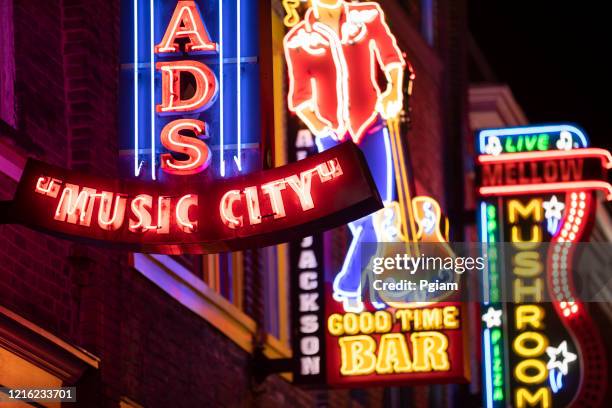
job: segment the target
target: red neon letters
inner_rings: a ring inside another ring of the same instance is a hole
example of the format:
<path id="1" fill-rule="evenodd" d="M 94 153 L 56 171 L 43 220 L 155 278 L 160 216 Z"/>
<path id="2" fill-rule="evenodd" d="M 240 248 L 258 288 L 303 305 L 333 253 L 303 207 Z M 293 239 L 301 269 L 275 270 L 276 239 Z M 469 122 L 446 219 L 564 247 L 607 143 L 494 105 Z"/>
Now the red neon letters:
<path id="1" fill-rule="evenodd" d="M 156 68 L 162 72 L 162 104 L 156 106 L 156 111 L 160 114 L 165 115 L 183 112 L 201 112 L 209 107 L 217 93 L 217 82 L 213 72 L 204 64 L 194 61 L 173 61 L 169 62 L 160 62 L 156 64 Z M 195 81 L 195 92 L 193 96 L 188 99 L 182 99 L 180 94 L 181 84 L 181 73 L 188 73 L 192 75 Z"/>
<path id="2" fill-rule="evenodd" d="M 98 227 L 107 231 L 117 231 L 123 227 L 127 219 L 128 230 L 133 233 L 142 233 L 151 232 L 157 234 L 169 234 L 171 222 L 181 230 L 186 233 L 192 233 L 196 231 L 198 222 L 191 219 L 189 213 L 192 208 L 198 208 L 198 195 L 192 194 L 185 194 L 178 198 L 174 197 L 161 195 L 156 197 L 146 194 L 140 194 L 130 199 L 126 194 L 101 191 L 88 187 L 83 187 L 56 179 L 50 180 L 45 177 L 40 177 L 37 183 L 36 192 L 52 197 L 57 197 L 50 188 L 55 186 L 62 191 L 58 201 L 54 217 L 56 221 L 88 227 L 92 227 L 92 218 L 96 203 L 98 204 L 97 223 Z M 50 187 L 48 191 L 37 187 L 45 184 Z"/>
<path id="3" fill-rule="evenodd" d="M 171 174 L 195 174 L 201 171 L 207 167 L 210 161 L 211 157 L 210 149 L 205 143 L 198 139 L 182 135 L 178 132 L 186 130 L 192 132 L 197 136 L 207 137 L 205 130 L 206 126 L 204 122 L 193 119 L 179 119 L 171 122 L 163 128 L 161 135 L 161 141 L 164 146 L 170 150 L 184 154 L 190 157 L 186 160 L 178 160 L 173 158 L 171 154 L 161 154 L 162 159 L 161 168 L 165 171 Z"/>
<path id="4" fill-rule="evenodd" d="M 201 112 L 207 109 L 214 101 L 218 92 L 217 80 L 212 70 L 200 62 L 188 60 L 158 62 L 155 67 L 161 72 L 162 102 L 156 106 L 156 112 L 161 115 L 172 115 Z M 206 125 L 197 119 L 179 119 L 166 124 L 161 133 L 161 144 L 170 151 L 186 154 L 189 158 L 185 160 L 174 159 L 170 154 L 161 154 L 161 169 L 169 174 L 178 175 L 192 175 L 202 171 L 208 167 L 211 157 L 211 152 L 207 145 L 196 137 L 205 134 Z M 156 54 L 175 53 L 180 52 L 180 46 L 177 40 L 185 40 L 184 51 L 190 53 L 215 52 L 218 45 L 211 41 L 198 8 L 193 0 L 180 0 L 177 4 L 162 41 L 155 48 Z M 181 93 L 182 81 L 188 76 L 192 77 L 193 95 L 186 96 Z M 186 130 L 195 133 L 195 138 L 178 132 Z"/>
<path id="5" fill-rule="evenodd" d="M 242 190 L 230 190 L 223 195 L 219 207 L 219 212 L 223 223 L 231 229 L 235 229 L 245 226 L 245 215 L 248 215 L 248 225 L 260 224 L 263 218 L 260 209 L 259 189 L 263 196 L 267 197 L 272 212 L 268 214 L 271 219 L 278 219 L 286 217 L 282 191 L 291 190 L 299 202 L 303 212 L 316 208 L 311 193 L 312 177 L 316 172 L 322 184 L 342 175 L 342 168 L 336 158 L 320 164 L 315 167 L 295 175 L 269 182 L 259 186 L 250 186 Z"/>
<path id="6" fill-rule="evenodd" d="M 178 2 L 161 43 L 155 47 L 155 53 L 174 53 L 179 51 L 179 45 L 175 39 L 189 39 L 184 48 L 186 52 L 215 52 L 217 49 L 217 44 L 211 41 L 201 17 L 199 10 L 194 1 L 190 0 L 182 0 Z"/>

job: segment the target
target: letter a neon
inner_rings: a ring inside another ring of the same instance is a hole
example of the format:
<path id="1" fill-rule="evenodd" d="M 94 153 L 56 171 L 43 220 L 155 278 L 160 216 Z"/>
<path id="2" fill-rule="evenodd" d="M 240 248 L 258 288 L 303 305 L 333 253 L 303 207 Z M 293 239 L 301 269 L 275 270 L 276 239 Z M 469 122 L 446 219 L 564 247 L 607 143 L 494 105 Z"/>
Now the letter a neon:
<path id="1" fill-rule="evenodd" d="M 185 52 L 193 52 L 208 53 L 217 51 L 217 44 L 211 41 L 203 21 L 198 7 L 193 0 L 180 0 L 177 4 L 162 40 L 155 48 L 155 53 L 174 53 L 179 52 L 179 44 L 175 41 L 180 38 L 186 38 L 189 40 L 185 45 Z"/>

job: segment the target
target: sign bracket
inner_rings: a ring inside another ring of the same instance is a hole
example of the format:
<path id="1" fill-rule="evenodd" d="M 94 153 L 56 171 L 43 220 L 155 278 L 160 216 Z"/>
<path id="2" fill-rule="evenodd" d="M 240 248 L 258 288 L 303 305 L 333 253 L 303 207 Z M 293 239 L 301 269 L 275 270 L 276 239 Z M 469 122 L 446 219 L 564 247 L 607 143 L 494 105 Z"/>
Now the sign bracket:
<path id="1" fill-rule="evenodd" d="M 251 360 L 253 377 L 258 384 L 262 383 L 270 374 L 289 373 L 293 371 L 293 359 L 287 358 L 271 359 L 265 356 L 263 346 L 257 346 L 254 351 Z"/>

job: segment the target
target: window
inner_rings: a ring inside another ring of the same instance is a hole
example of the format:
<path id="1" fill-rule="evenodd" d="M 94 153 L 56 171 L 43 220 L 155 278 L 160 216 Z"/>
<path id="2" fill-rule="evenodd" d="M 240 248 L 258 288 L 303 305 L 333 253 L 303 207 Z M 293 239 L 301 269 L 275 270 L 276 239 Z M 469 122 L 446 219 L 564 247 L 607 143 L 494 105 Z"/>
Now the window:
<path id="1" fill-rule="evenodd" d="M 14 47 L 13 24 L 13 0 L 0 0 L 0 120 L 16 128 L 15 99 L 14 91 L 15 75 L 15 60 Z"/>

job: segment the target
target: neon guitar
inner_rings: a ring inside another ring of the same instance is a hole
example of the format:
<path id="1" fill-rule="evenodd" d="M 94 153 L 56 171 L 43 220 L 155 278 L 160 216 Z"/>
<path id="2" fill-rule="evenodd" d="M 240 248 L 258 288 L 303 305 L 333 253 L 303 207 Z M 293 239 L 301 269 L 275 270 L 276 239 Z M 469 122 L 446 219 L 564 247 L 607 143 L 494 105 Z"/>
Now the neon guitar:
<path id="1" fill-rule="evenodd" d="M 443 258 L 454 257 L 454 253 L 448 245 L 446 235 L 442 230 L 442 216 L 440 206 L 433 198 L 425 196 L 417 196 L 413 198 L 411 192 L 409 174 L 410 167 L 404 156 L 404 145 L 400 130 L 400 118 L 395 118 L 386 121 L 388 133 L 391 142 L 393 155 L 393 166 L 399 202 L 395 201 L 386 204 L 386 208 L 373 215 L 378 241 L 382 243 L 403 243 L 405 251 L 409 256 L 434 256 Z M 441 300 L 448 297 L 448 293 L 424 297 L 421 291 L 415 293 L 401 292 L 391 295 L 385 294 L 383 301 L 390 307 L 407 307 Z M 459 275 L 451 271 L 440 271 L 418 270 L 411 276 L 432 281 L 458 281 Z M 393 256 L 397 253 L 397 245 L 389 245 L 381 244 L 377 253 L 378 257 Z"/>

